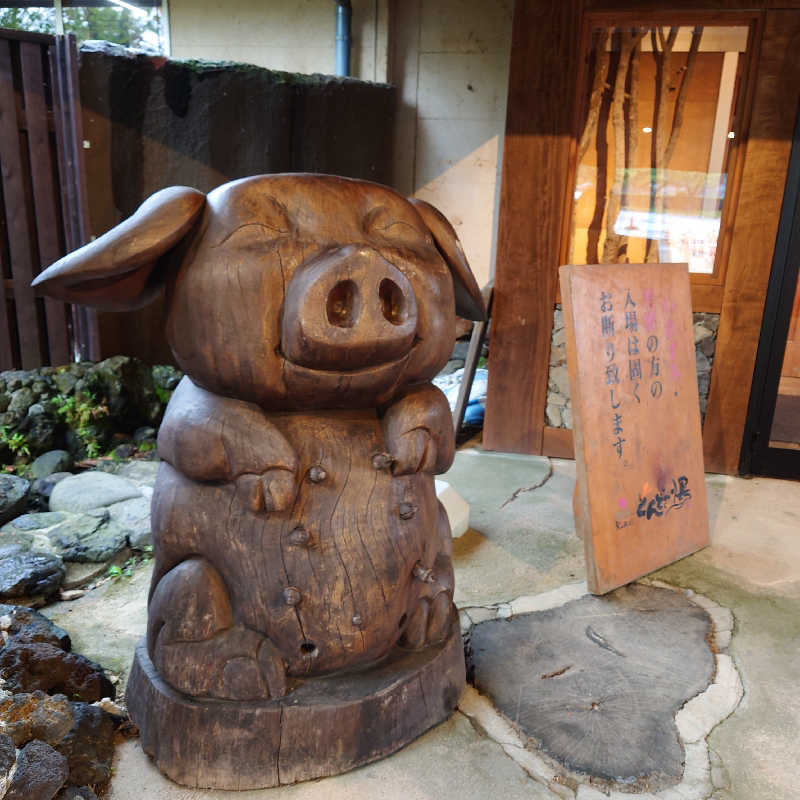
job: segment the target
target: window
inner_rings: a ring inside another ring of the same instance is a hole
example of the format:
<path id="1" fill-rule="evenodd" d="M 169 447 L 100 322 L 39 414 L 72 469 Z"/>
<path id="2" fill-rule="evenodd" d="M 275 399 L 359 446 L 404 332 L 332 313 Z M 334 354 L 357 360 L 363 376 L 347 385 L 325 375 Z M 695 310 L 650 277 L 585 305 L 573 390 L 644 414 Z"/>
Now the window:
<path id="1" fill-rule="evenodd" d="M 728 186 L 729 158 L 737 136 L 736 110 L 742 74 L 741 55 L 746 51 L 749 31 L 748 25 L 690 26 L 596 27 L 592 32 L 582 127 L 579 140 L 570 235 L 570 263 L 601 263 L 688 262 L 691 273 L 714 274 L 721 218 Z"/>
<path id="2" fill-rule="evenodd" d="M 30 3 L 0 4 L 0 27 L 48 33 L 74 33 L 79 43 L 87 40 L 100 39 L 131 47 L 167 53 L 169 48 L 165 0 L 58 0 L 48 3 L 35 0 Z"/>

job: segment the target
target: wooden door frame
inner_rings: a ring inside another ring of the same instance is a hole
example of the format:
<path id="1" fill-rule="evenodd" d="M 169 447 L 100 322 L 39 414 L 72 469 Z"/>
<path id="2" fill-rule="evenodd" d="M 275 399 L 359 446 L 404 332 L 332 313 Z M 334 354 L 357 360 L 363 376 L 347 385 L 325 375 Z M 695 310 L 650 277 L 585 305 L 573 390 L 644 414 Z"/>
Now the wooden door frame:
<path id="1" fill-rule="evenodd" d="M 585 65 L 579 60 L 587 13 L 663 12 L 666 6 L 649 0 L 635 4 L 597 0 L 517 0 L 514 17 L 495 282 L 495 299 L 484 442 L 486 449 L 568 456 L 572 449 L 571 432 L 545 427 L 544 417 L 557 268 L 563 256 L 563 223 L 568 214 L 576 148 L 579 76 Z M 749 18 L 757 20 L 748 81 L 749 129 L 742 139 L 732 179 L 741 185 L 728 236 L 730 249 L 723 285 L 712 285 L 698 279 L 696 305 L 703 310 L 719 309 L 721 315 L 704 432 L 705 469 L 732 474 L 738 472 L 748 402 L 794 126 L 794 110 L 800 97 L 800 61 L 793 56 L 800 47 L 800 2 L 785 2 L 778 11 L 769 0 L 747 4 Z M 701 11 L 710 22 L 742 19 L 741 3 L 706 0 Z M 696 4 L 669 3 L 669 13 L 687 19 L 698 11 Z M 574 63 L 577 71 L 563 68 Z"/>
<path id="2" fill-rule="evenodd" d="M 800 476 L 800 451 L 769 446 L 770 437 L 785 351 L 800 270 L 800 107 L 798 107 L 794 136 L 777 238 L 761 330 L 740 464 L 740 472 L 796 478 Z"/>

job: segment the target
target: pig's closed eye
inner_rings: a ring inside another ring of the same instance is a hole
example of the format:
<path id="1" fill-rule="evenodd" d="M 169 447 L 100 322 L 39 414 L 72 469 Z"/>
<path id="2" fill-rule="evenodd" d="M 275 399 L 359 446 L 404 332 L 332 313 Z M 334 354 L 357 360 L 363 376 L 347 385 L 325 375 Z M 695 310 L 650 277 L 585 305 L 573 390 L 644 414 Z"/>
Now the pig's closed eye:
<path id="1" fill-rule="evenodd" d="M 276 239 L 288 233 L 288 228 L 282 229 L 272 225 L 260 222 L 245 223 L 229 233 L 220 241 L 218 246 L 227 243 L 230 239 L 236 244 L 262 244 Z"/>
<path id="2" fill-rule="evenodd" d="M 364 220 L 364 228 L 368 234 L 376 235 L 389 242 L 397 244 L 416 245 L 422 244 L 426 239 L 426 234 L 409 221 L 399 218 L 391 213 L 389 209 L 384 207 L 380 207 L 369 212 Z"/>

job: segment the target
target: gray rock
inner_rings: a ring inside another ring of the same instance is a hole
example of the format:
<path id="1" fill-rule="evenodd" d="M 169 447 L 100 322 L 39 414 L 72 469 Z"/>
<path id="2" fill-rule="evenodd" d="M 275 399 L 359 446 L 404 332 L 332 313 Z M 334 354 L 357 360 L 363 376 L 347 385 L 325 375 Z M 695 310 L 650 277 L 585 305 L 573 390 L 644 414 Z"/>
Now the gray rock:
<path id="1" fill-rule="evenodd" d="M 715 351 L 716 342 L 716 338 L 709 338 L 702 341 L 698 344 L 697 349 L 710 359 L 712 359 Z"/>
<path id="2" fill-rule="evenodd" d="M 562 424 L 562 419 L 559 407 L 555 405 L 548 404 L 546 408 L 546 421 L 549 426 L 559 428 Z"/>
<path id="3" fill-rule="evenodd" d="M 55 646 L 42 642 L 36 642 L 0 648 L 0 668 L 3 672 L 6 689 L 14 693 L 30 693 L 41 691 L 48 694 L 62 693 L 72 698 L 89 703 L 95 702 L 105 697 L 115 698 L 115 689 L 106 676 L 101 666 L 76 653 L 68 653 Z"/>
<path id="4" fill-rule="evenodd" d="M 564 366 L 550 367 L 549 374 L 549 383 L 553 385 L 554 389 L 560 394 L 565 397 L 569 397 L 570 395 L 568 367 Z"/>
<path id="5" fill-rule="evenodd" d="M 6 632 L 10 639 L 17 643 L 35 642 L 39 641 L 48 643 L 67 651 L 71 650 L 71 641 L 69 635 L 43 615 L 27 607 L 4 604 L 0 604 L 0 629 Z"/>
<path id="6" fill-rule="evenodd" d="M 38 404 L 34 404 L 31 409 L 40 408 L 39 413 L 31 413 L 30 409 L 28 414 L 19 425 L 18 432 L 23 435 L 31 454 L 36 455 L 43 453 L 56 447 L 60 438 L 59 433 L 63 425 L 55 412 Z"/>
<path id="7" fill-rule="evenodd" d="M 163 408 L 153 383 L 152 368 L 135 358 L 119 355 L 94 364 L 87 371 L 84 380 L 87 392 L 104 400 L 109 410 L 109 416 L 120 430 L 131 431 L 144 425 L 151 425 L 157 422 Z"/>
<path id="8" fill-rule="evenodd" d="M 698 374 L 710 372 L 711 368 L 711 364 L 708 358 L 701 352 L 697 350 L 696 355 L 696 365 Z"/>
<path id="9" fill-rule="evenodd" d="M 563 426 L 568 429 L 572 429 L 573 425 L 573 418 L 571 408 L 566 408 L 562 409 L 561 414 Z"/>
<path id="10" fill-rule="evenodd" d="M 174 390 L 183 377 L 183 373 L 179 370 L 169 365 L 157 365 L 152 367 L 152 375 L 154 384 L 159 388 L 170 391 Z"/>
<path id="11" fill-rule="evenodd" d="M 548 392 L 547 401 L 548 404 L 556 406 L 560 408 L 565 407 L 569 399 L 565 397 L 556 392 L 551 391 Z"/>
<path id="12" fill-rule="evenodd" d="M 66 396 L 72 394 L 79 377 L 76 373 L 68 369 L 68 370 L 56 373 L 53 379 L 58 390 L 61 394 Z"/>
<path id="13" fill-rule="evenodd" d="M 87 785 L 102 786 L 110 780 L 113 754 L 113 739 L 116 726 L 116 720 L 101 708 L 83 703 L 71 703 L 74 725 L 56 748 L 68 759 L 70 783 L 77 785 Z"/>
<path id="14" fill-rule="evenodd" d="M 39 690 L 31 693 L 17 693 L 0 701 L 0 717 L 3 721 L 3 730 L 13 741 L 16 747 L 20 748 L 32 740 L 38 739 L 56 748 L 73 726 L 74 718 L 70 703 L 62 693 L 50 696 Z"/>
<path id="15" fill-rule="evenodd" d="M 566 362 L 566 344 L 551 345 L 549 364 L 557 366 L 562 365 Z"/>
<path id="16" fill-rule="evenodd" d="M 30 474 L 35 479 L 43 478 L 49 476 L 54 473 L 66 472 L 70 470 L 73 464 L 71 455 L 66 450 L 53 450 L 43 454 L 35 459 L 30 468 Z"/>
<path id="17" fill-rule="evenodd" d="M 561 345 L 565 345 L 566 339 L 566 328 L 562 328 L 554 331 L 552 337 L 551 344 L 556 347 Z"/>
<path id="18" fill-rule="evenodd" d="M 138 497 L 111 505 L 108 509 L 112 522 L 116 523 L 126 533 L 130 547 L 140 550 L 147 546 L 152 545 L 150 506 L 150 499 L 145 497 Z"/>
<path id="19" fill-rule="evenodd" d="M 14 475 L 0 475 L 0 524 L 4 524 L 24 511 L 30 487 L 29 481 Z"/>
<path id="20" fill-rule="evenodd" d="M 89 510 L 87 513 L 71 516 L 64 522 L 48 530 L 47 535 L 55 552 L 65 561 L 99 563 L 108 561 L 127 546 L 127 532 L 110 519 L 106 508 Z"/>
<path id="21" fill-rule="evenodd" d="M 135 444 L 139 444 L 145 441 L 153 440 L 156 438 L 157 432 L 155 428 L 146 426 L 137 429 L 134 433 L 132 439 Z"/>
<path id="22" fill-rule="evenodd" d="M 38 478 L 34 480 L 31 486 L 31 496 L 36 499 L 45 504 L 49 502 L 50 496 L 55 485 L 66 478 L 72 477 L 72 473 L 68 472 L 56 472 L 43 478 Z"/>
<path id="23" fill-rule="evenodd" d="M 68 778 L 69 772 L 67 758 L 43 741 L 34 740 L 25 746 L 20 752 L 17 758 L 17 767 L 4 800 L 51 800 L 62 787 Z"/>
<path id="24" fill-rule="evenodd" d="M 711 330 L 701 323 L 696 323 L 693 327 L 694 342 L 697 343 L 713 336 L 713 331 Z"/>
<path id="25" fill-rule="evenodd" d="M 158 463 L 137 459 L 121 465 L 116 469 L 119 476 L 128 480 L 140 488 L 147 487 L 154 488 L 159 467 Z"/>
<path id="26" fill-rule="evenodd" d="M 12 415 L 17 419 L 21 419 L 26 416 L 29 408 L 35 401 L 34 395 L 30 388 L 24 387 L 12 392 L 7 412 Z"/>
<path id="27" fill-rule="evenodd" d="M 64 577 L 65 571 L 62 561 L 56 554 L 34 551 L 27 551 L 13 547 L 0 548 L 0 598 L 16 598 L 42 596 L 49 597 L 57 592 Z"/>
<path id="28" fill-rule="evenodd" d="M 49 506 L 51 510 L 80 512 L 99 507 L 106 506 L 142 495 L 139 489 L 131 482 L 119 476 L 99 471 L 89 471 L 60 480 L 51 491 Z"/>
<path id="29" fill-rule="evenodd" d="M 82 787 L 76 787 L 72 786 L 64 789 L 56 796 L 55 800 L 98 800 L 97 796 L 90 787 L 86 786 Z"/>
<path id="30" fill-rule="evenodd" d="M 52 527 L 66 520 L 68 516 L 63 512 L 34 512 L 19 516 L 4 525 L 0 529 L 0 533 L 13 533 L 23 531 L 29 531 L 47 529 Z"/>
<path id="31" fill-rule="evenodd" d="M 12 740 L 8 735 L 0 734 L 0 784 L 4 783 L 11 768 L 16 763 L 16 749 Z"/>

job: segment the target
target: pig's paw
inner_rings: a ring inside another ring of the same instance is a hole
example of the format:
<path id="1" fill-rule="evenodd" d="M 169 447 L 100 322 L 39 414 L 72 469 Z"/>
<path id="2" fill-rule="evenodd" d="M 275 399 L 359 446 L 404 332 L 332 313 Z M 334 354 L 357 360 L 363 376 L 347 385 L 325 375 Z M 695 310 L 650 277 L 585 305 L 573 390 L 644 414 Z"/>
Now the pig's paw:
<path id="1" fill-rule="evenodd" d="M 406 475 L 421 472 L 433 472 L 437 458 L 436 445 L 428 430 L 424 428 L 415 428 L 396 437 L 387 443 L 390 453 L 393 458 L 392 471 L 394 475 Z"/>
<path id="2" fill-rule="evenodd" d="M 273 468 L 259 475 L 248 473 L 239 476 L 236 480 L 237 491 L 242 492 L 246 503 L 253 511 L 282 512 L 291 509 L 297 493 L 297 480 L 294 472 L 283 468 Z"/>

